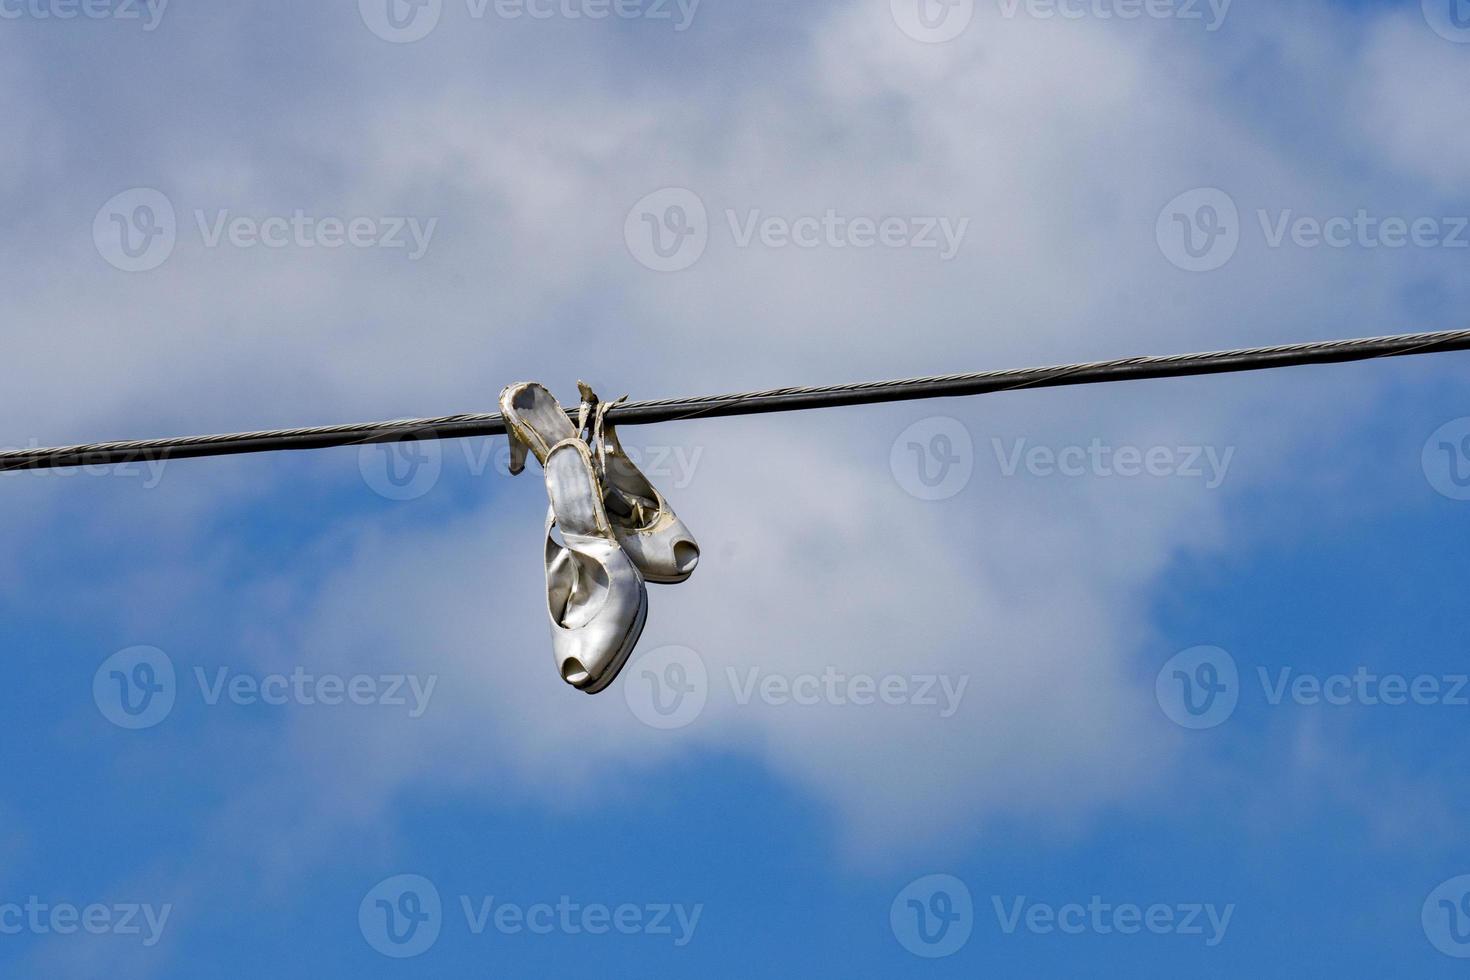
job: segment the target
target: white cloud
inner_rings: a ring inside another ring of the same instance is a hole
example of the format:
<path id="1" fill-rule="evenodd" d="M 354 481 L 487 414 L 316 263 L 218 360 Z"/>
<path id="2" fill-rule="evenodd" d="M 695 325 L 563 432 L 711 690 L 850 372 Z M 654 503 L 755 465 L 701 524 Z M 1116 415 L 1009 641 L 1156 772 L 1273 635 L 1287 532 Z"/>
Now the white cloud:
<path id="1" fill-rule="evenodd" d="M 1363 71 L 1350 90 L 1355 104 L 1362 110 L 1360 134 L 1375 155 L 1409 179 L 1426 181 L 1432 189 L 1450 200 L 1462 192 L 1470 173 L 1470 107 L 1463 96 L 1470 84 L 1470 59 L 1464 46 L 1450 43 L 1423 28 L 1421 20 L 1411 12 L 1388 21 L 1368 41 L 1362 62 Z"/>

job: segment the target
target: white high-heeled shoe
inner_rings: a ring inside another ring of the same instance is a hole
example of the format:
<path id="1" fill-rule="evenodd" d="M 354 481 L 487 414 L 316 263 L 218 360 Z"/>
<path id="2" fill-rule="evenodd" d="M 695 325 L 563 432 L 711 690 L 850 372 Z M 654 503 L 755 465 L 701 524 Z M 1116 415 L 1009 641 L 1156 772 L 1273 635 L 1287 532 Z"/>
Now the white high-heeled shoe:
<path id="1" fill-rule="evenodd" d="M 551 623 L 553 651 L 560 676 L 571 686 L 590 694 L 602 692 L 616 679 L 641 635 L 647 616 L 647 593 L 641 573 L 619 543 L 603 504 L 603 489 L 595 471 L 591 453 L 554 397 L 541 385 L 525 384 L 508 387 L 501 395 L 502 412 L 520 450 L 518 465 L 513 452 L 513 470 L 524 469 L 525 449 L 532 450 L 544 466 L 550 508 L 546 528 L 545 556 L 548 612 Z M 559 529 L 561 542 L 552 534 Z"/>
<path id="2" fill-rule="evenodd" d="M 519 475 L 525 468 L 528 451 L 544 466 L 552 448 L 564 441 L 578 438 L 579 428 L 584 424 L 590 406 L 582 405 L 578 425 L 574 425 L 557 399 L 543 385 L 528 382 L 506 386 L 500 396 L 501 413 L 507 428 L 511 452 L 509 470 L 512 475 Z"/>
<path id="3" fill-rule="evenodd" d="M 666 500 L 625 453 L 615 427 L 605 419 L 608 411 L 621 402 L 603 403 L 589 386 L 579 381 L 582 402 L 575 427 L 560 404 L 542 385 L 527 382 L 506 387 L 501 396 L 501 408 L 510 434 L 512 475 L 523 471 L 528 450 L 543 464 L 552 446 L 583 433 L 592 446 L 603 491 L 605 508 L 616 536 L 646 581 L 658 584 L 679 584 L 689 579 L 698 564 L 701 551 L 693 535 Z"/>
<path id="4" fill-rule="evenodd" d="M 568 684 L 590 695 L 605 690 L 623 669 L 645 626 L 648 605 L 646 587 L 636 566 L 620 546 L 604 511 L 589 449 L 577 438 L 553 446 L 546 462 L 546 486 L 551 505 L 547 526 L 546 565 L 548 608 L 552 628 L 553 650 L 559 673 Z M 559 545 L 551 534 L 554 527 L 559 529 L 562 541 Z"/>
<path id="5" fill-rule="evenodd" d="M 604 490 L 604 503 L 618 539 L 648 582 L 659 584 L 679 584 L 687 580 L 699 564 L 700 550 L 694 536 L 662 495 L 635 465 L 624 450 L 615 428 L 606 418 L 608 411 L 627 398 L 610 403 L 601 402 L 589 385 L 579 383 L 584 408 L 582 416 L 583 426 L 587 430 L 586 409 L 590 405 L 594 410 L 589 438 L 597 461 L 598 471 Z"/>

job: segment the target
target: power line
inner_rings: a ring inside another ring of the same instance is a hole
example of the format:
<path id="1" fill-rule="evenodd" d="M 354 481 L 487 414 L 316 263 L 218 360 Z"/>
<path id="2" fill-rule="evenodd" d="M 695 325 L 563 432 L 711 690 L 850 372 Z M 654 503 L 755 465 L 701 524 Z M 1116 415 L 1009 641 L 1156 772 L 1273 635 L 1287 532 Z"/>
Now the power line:
<path id="1" fill-rule="evenodd" d="M 1470 350 L 1470 330 L 1465 330 L 1164 356 L 1143 356 L 1109 361 L 888 381 L 631 402 L 610 410 L 607 417 L 621 426 L 973 395 L 1027 389 L 1219 374 Z M 0 472 L 221 456 L 279 451 L 295 451 L 418 440 L 435 440 L 503 435 L 507 429 L 499 414 L 467 414 L 446 417 L 96 444 L 0 452 Z"/>

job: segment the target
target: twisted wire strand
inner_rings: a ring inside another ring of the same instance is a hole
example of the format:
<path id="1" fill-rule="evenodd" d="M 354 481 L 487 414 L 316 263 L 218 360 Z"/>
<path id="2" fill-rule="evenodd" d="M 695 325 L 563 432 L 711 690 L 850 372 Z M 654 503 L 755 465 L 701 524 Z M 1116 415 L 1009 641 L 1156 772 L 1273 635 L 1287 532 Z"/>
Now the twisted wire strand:
<path id="1" fill-rule="evenodd" d="M 1470 350 L 1470 329 L 1372 338 L 1326 341 L 1200 353 L 1134 357 L 1098 362 L 859 383 L 778 388 L 764 391 L 629 402 L 608 411 L 608 420 L 621 425 L 631 425 L 984 394 L 1025 389 L 1218 374 Z M 442 417 L 91 444 L 0 452 L 0 472 L 33 470 L 368 445 L 378 443 L 480 437 L 505 434 L 507 428 L 500 414 L 462 414 Z"/>

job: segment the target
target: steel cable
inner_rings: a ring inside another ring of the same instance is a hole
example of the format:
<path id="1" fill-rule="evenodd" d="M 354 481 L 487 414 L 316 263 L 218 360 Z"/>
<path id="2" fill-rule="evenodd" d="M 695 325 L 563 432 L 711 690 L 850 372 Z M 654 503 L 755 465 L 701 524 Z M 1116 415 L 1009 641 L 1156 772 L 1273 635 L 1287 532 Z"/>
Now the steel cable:
<path id="1" fill-rule="evenodd" d="M 1175 355 L 1134 357 L 1108 361 L 920 378 L 630 402 L 610 410 L 607 418 L 621 426 L 973 395 L 1028 389 L 1229 373 L 1470 350 L 1470 330 L 1465 330 Z M 466 414 L 445 417 L 118 442 L 0 452 L 0 472 L 316 449 L 418 440 L 483 437 L 505 434 L 505 424 L 499 414 Z"/>

